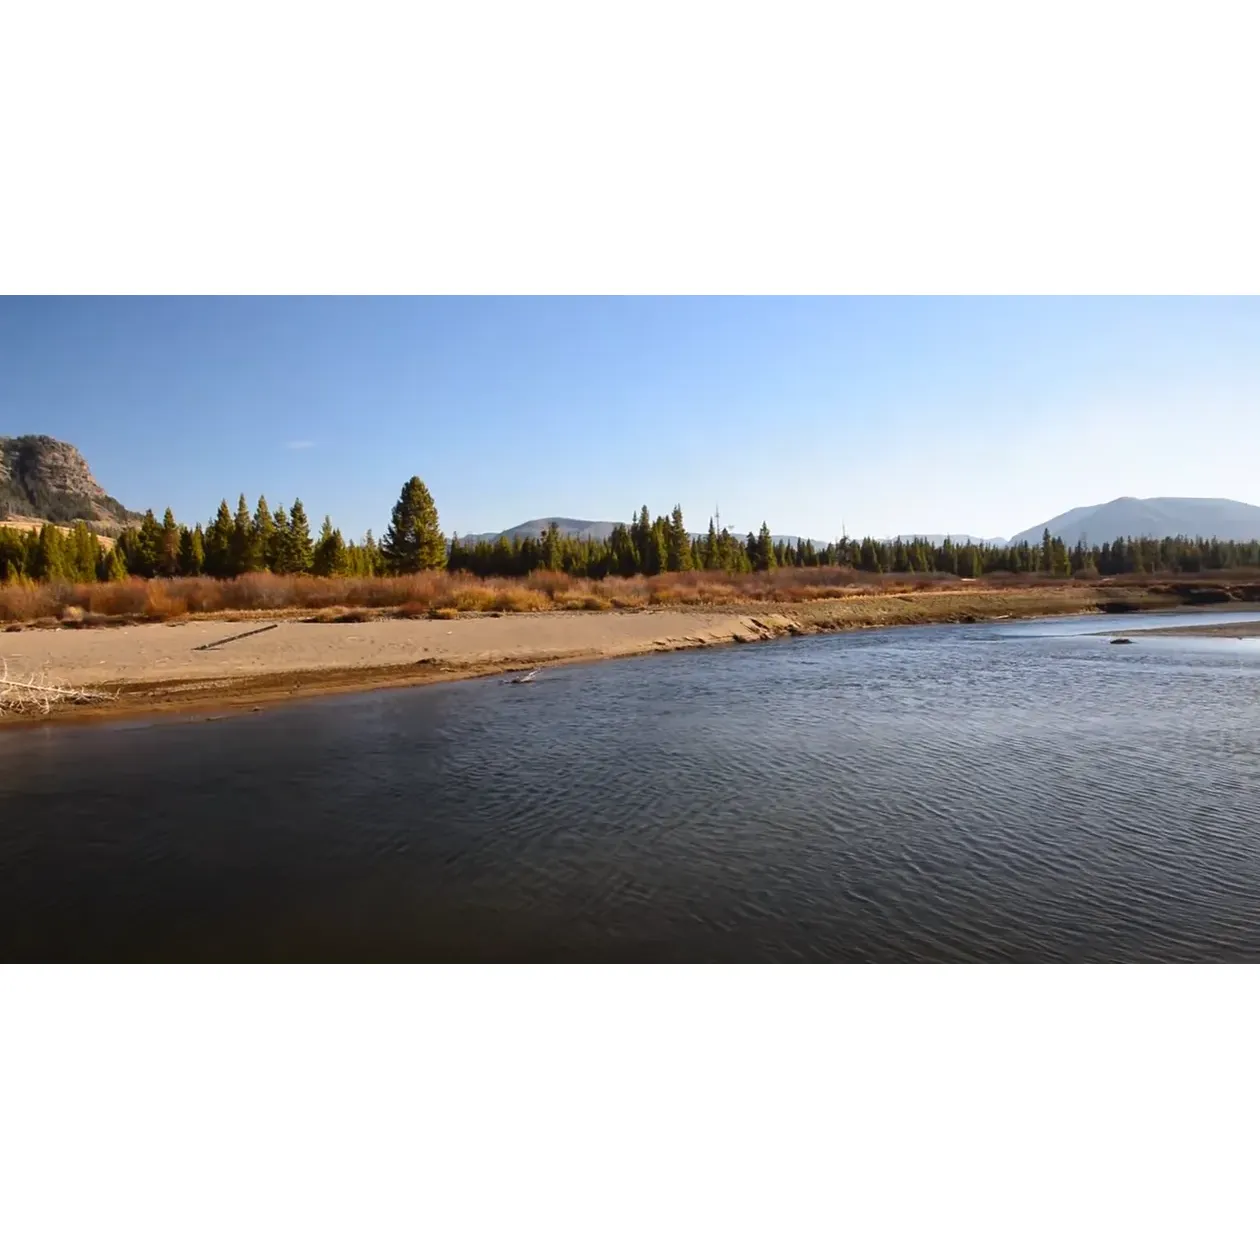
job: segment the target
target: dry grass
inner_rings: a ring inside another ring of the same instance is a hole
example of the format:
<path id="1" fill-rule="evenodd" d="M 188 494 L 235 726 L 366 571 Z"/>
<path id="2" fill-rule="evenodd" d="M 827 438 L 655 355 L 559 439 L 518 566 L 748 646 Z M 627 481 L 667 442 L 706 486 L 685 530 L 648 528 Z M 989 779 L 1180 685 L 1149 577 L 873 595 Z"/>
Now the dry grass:
<path id="1" fill-rule="evenodd" d="M 1070 581 L 1029 574 L 996 574 L 975 583 L 944 575 L 862 573 L 847 569 L 792 569 L 752 574 L 695 572 L 594 581 L 553 572 L 537 572 L 524 579 L 480 579 L 464 573 L 428 572 L 405 577 L 335 578 L 258 573 L 223 582 L 212 578 L 132 579 L 117 583 L 83 584 L 17 582 L 0 586 L 0 623 L 88 625 L 117 621 L 166 621 L 186 616 L 307 611 L 327 621 L 365 620 L 377 615 L 416 617 L 537 612 L 554 610 L 603 611 L 675 606 L 732 607 L 754 604 L 809 604 L 821 601 L 856 600 L 868 606 L 873 599 L 908 596 L 929 606 L 950 592 L 971 598 L 984 591 L 989 604 L 1002 592 L 1017 594 L 1023 607 L 1037 590 L 1045 593 L 1050 607 L 1106 587 L 1121 586 L 1127 598 L 1142 597 L 1140 589 L 1167 599 L 1189 588 L 1254 581 L 1254 574 L 1205 574 L 1172 578 L 1141 575 L 1095 582 Z"/>

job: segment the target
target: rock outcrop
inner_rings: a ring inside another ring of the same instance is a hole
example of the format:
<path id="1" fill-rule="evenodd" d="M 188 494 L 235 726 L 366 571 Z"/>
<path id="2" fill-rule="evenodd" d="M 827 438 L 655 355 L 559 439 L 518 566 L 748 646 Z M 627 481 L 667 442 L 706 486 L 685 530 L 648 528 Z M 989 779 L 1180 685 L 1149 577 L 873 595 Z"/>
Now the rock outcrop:
<path id="1" fill-rule="evenodd" d="M 89 465 L 74 445 L 46 436 L 24 436 L 14 438 L 0 437 L 0 521 L 11 518 L 23 518 L 63 523 L 84 520 L 97 534 L 115 534 L 139 517 L 105 492 L 92 475 Z"/>

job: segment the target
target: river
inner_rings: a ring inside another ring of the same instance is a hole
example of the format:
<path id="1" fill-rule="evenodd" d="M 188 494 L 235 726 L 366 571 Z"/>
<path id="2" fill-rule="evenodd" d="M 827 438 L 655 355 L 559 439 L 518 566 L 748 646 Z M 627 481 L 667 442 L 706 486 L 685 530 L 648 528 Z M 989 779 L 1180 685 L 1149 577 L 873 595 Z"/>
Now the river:
<path id="1" fill-rule="evenodd" d="M 1226 620 L 1218 613 L 893 629 L 661 655 L 542 672 L 529 687 L 490 679 L 307 701 L 252 714 L 0 730 L 0 958 L 7 960 L 468 960 L 955 961 L 1260 960 L 1260 639 L 1147 638 L 1112 647 L 1108 635 L 1148 625 Z"/>

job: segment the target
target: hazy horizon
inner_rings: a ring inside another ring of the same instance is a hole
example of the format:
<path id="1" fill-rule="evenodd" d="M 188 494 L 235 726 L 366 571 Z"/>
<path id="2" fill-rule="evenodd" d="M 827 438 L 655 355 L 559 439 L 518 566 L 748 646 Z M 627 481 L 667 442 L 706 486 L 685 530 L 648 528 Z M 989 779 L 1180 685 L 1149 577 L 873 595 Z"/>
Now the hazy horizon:
<path id="1" fill-rule="evenodd" d="M 434 493 L 445 532 L 488 533 L 552 512 L 581 520 L 624 520 L 645 501 L 654 514 L 681 503 L 690 528 L 701 531 L 716 506 L 731 530 L 748 531 L 766 520 L 774 533 L 821 538 L 922 533 L 1006 538 L 1075 507 L 1127 497 L 1258 498 L 1251 471 L 1260 461 L 1260 303 L 1253 299 L 815 298 L 0 299 L 0 433 L 45 433 L 78 445 L 107 491 L 135 509 L 172 507 L 180 519 L 206 521 L 221 498 L 303 499 L 313 520 L 328 514 L 350 535 L 382 530 L 402 481 L 417 473 Z"/>

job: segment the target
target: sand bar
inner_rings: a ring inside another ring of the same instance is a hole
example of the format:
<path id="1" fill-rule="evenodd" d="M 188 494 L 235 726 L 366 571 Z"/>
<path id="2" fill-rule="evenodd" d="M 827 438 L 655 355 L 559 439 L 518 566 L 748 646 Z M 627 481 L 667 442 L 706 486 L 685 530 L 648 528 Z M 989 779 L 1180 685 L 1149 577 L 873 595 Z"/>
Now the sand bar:
<path id="1" fill-rule="evenodd" d="M 293 696 L 472 677 L 517 668 L 773 638 L 800 631 L 797 622 L 770 611 L 751 614 L 664 609 L 622 613 L 548 613 L 441 620 L 391 618 L 365 622 L 327 623 L 300 620 L 232 622 L 213 620 L 81 629 L 34 629 L 0 636 L 0 658 L 13 678 L 45 672 L 62 685 L 104 690 L 117 698 L 107 706 L 89 708 L 93 714 L 257 704 Z M 87 715 L 89 709 L 59 709 L 55 716 Z"/>
<path id="2" fill-rule="evenodd" d="M 1260 620 L 1255 621 L 1224 623 L 1206 625 L 1182 625 L 1129 631 L 1125 633 L 1131 637 L 1183 637 L 1250 638 L 1260 636 Z"/>
<path id="3" fill-rule="evenodd" d="M 92 627 L 30 628 L 0 635 L 0 666 L 13 678 L 43 673 L 61 685 L 105 691 L 112 697 L 107 704 L 59 705 L 48 717 L 63 718 L 123 716 L 139 711 L 249 707 L 300 696 L 452 680 L 541 665 L 598 660 L 653 652 L 773 639 L 789 635 L 896 625 L 979 620 L 1087 611 L 1098 597 L 1090 590 L 1008 592 L 978 590 L 848 598 L 786 605 L 748 605 L 736 608 L 670 607 L 600 612 L 561 611 L 496 615 L 462 615 L 453 619 L 384 617 L 373 620 L 333 620 L 292 613 L 204 619 Z M 3 725 L 29 720 L 31 716 L 0 712 Z"/>

